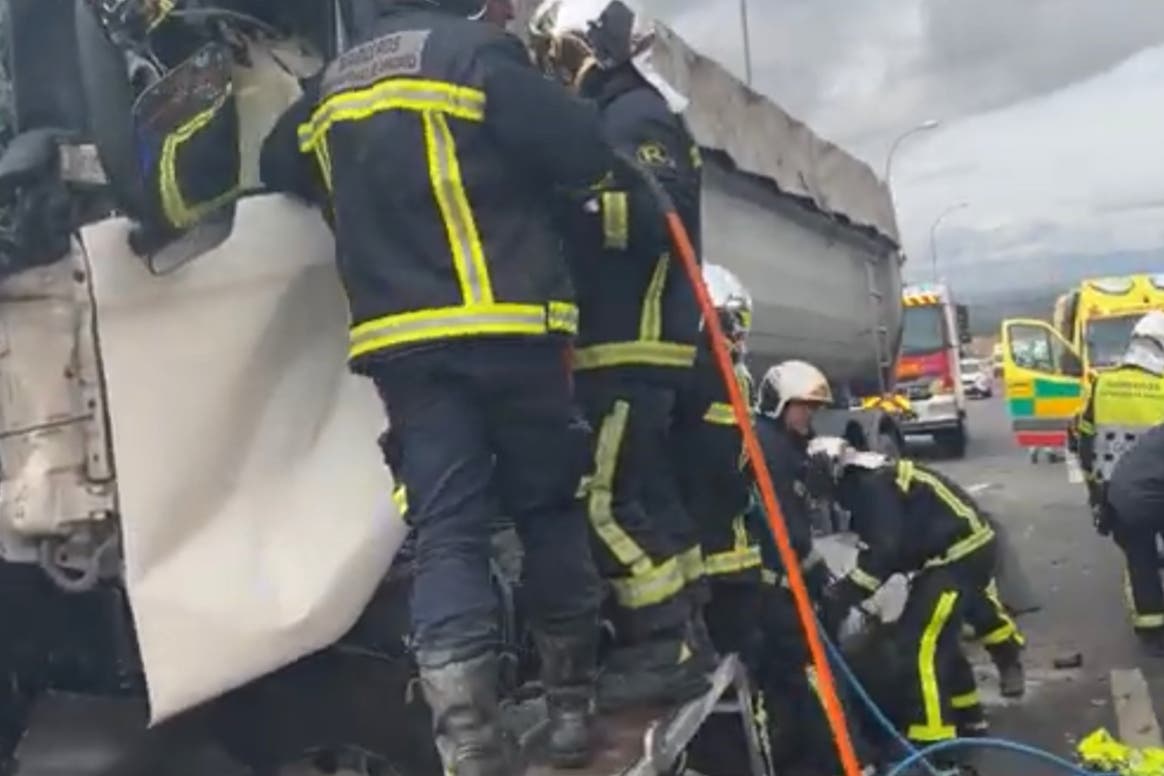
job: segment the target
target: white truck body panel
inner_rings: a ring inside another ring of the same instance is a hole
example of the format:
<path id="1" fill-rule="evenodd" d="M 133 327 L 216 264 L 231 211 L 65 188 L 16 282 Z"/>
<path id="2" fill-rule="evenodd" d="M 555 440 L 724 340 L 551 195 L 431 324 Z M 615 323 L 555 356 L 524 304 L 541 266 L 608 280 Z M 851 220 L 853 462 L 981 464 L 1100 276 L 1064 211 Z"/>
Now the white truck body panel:
<path id="1" fill-rule="evenodd" d="M 334 266 L 331 236 L 319 216 L 281 197 L 264 196 L 241 201 L 234 233 L 222 246 L 164 277 L 152 276 L 127 247 L 127 222 L 107 220 L 84 230 L 82 240 L 92 269 L 96 319 L 107 395 L 125 553 L 125 576 L 147 679 L 152 718 L 156 723 L 332 643 L 355 623 L 407 533 L 391 501 L 392 482 L 374 440 L 386 421 L 373 385 L 346 370 L 347 308 Z"/>

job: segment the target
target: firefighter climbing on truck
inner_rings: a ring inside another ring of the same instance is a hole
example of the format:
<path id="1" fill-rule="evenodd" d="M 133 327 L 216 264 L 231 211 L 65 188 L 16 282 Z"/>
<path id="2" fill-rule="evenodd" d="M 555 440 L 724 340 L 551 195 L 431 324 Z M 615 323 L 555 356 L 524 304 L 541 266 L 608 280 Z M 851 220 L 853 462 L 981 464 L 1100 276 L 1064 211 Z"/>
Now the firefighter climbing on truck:
<path id="1" fill-rule="evenodd" d="M 576 395 L 594 430 L 593 469 L 585 485 L 597 567 L 613 588 L 617 647 L 604 667 L 598 701 L 609 708 L 642 701 L 685 701 L 708 688 L 704 674 L 717 663 L 700 611 L 707 597 L 698 533 L 684 506 L 670 455 L 673 417 L 679 392 L 691 377 L 699 334 L 699 308 L 680 263 L 672 259 L 669 237 L 656 203 L 639 204 L 625 192 L 609 191 L 596 196 L 587 212 L 572 211 L 564 220 L 579 295 L 580 321 L 574 360 Z M 643 57 L 653 41 L 653 28 L 620 1 L 583 3 L 549 0 L 539 5 L 529 24 L 535 58 L 543 71 L 598 108 L 606 135 L 619 151 L 631 157 L 668 191 L 695 246 L 700 242 L 701 172 L 697 147 L 681 115 L 687 103 Z"/>
<path id="2" fill-rule="evenodd" d="M 1164 598 L 1160 595 L 1159 562 L 1153 521 L 1141 521 L 1133 505 L 1122 511 L 1112 505 L 1129 502 L 1130 493 L 1116 491 L 1121 484 L 1114 479 L 1114 473 L 1125 453 L 1138 447 L 1137 439 L 1151 428 L 1164 422 L 1164 312 L 1152 311 L 1141 318 L 1133 328 L 1130 341 L 1120 364 L 1112 369 L 1098 373 L 1091 383 L 1083 410 L 1076 420 L 1079 457 L 1088 485 L 1089 501 L 1097 531 L 1102 535 L 1111 534 L 1125 555 L 1133 627 L 1146 649 L 1155 654 L 1164 655 Z"/>
<path id="3" fill-rule="evenodd" d="M 587 545 L 586 518 L 574 494 L 585 467 L 585 429 L 576 422 L 566 358 L 579 322 L 575 294 L 550 207 L 560 189 L 581 200 L 605 191 L 616 162 L 594 110 L 536 72 L 519 41 L 484 20 L 486 0 L 379 0 L 366 24 L 353 32 L 352 48 L 333 62 L 289 111 L 267 141 L 264 176 L 269 184 L 287 183 L 309 200 L 325 189 L 336 232 L 340 271 L 351 309 L 350 367 L 374 381 L 392 422 L 384 452 L 405 492 L 417 551 L 411 610 L 415 652 L 438 747 L 447 771 L 462 776 L 503 776 L 514 772 L 513 753 L 499 726 L 496 605 L 489 582 L 489 527 L 499 508 L 515 520 L 525 551 L 523 595 L 540 653 L 551 723 L 550 754 L 556 765 L 579 766 L 589 758 L 599 586 Z"/>
<path id="4" fill-rule="evenodd" d="M 811 494 L 833 501 L 850 516 L 851 527 L 863 544 L 856 565 L 847 575 L 830 583 L 822 593 L 821 605 L 826 628 L 833 630 L 854 607 L 873 594 L 895 573 L 912 574 L 906 606 L 894 629 L 901 653 L 915 664 L 899 722 L 911 742 L 923 746 L 978 732 L 985 717 L 971 667 L 959 642 L 968 600 L 986 588 L 994 573 L 995 534 L 970 496 L 953 482 L 925 466 L 906 459 L 892 461 L 878 453 L 860 452 L 838 437 L 818 437 L 809 444 L 809 473 L 805 482 Z"/>
<path id="5" fill-rule="evenodd" d="M 752 501 L 751 482 L 743 441 L 721 376 L 706 339 L 701 343 L 691 383 L 680 394 L 676 424 L 676 444 L 672 447 L 686 506 L 700 533 L 711 603 L 703 610 L 714 646 L 720 651 L 750 657 L 758 612 L 762 561 L 760 548 L 747 527 L 747 513 Z M 752 314 L 751 294 L 731 271 L 717 264 L 704 263 L 703 276 L 724 331 L 742 396 L 752 397 L 751 376 L 744 361 Z"/>

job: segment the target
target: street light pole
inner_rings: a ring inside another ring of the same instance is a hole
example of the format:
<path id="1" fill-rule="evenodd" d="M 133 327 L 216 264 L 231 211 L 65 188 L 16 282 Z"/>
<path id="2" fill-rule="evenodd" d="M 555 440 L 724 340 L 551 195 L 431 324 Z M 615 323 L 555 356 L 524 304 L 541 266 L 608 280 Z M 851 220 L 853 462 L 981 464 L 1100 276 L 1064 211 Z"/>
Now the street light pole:
<path id="1" fill-rule="evenodd" d="M 933 279 L 936 283 L 938 280 L 938 260 L 936 236 L 938 226 L 942 223 L 945 218 L 957 211 L 969 207 L 969 203 L 964 201 L 950 206 L 937 217 L 932 224 L 930 231 L 930 241 Z"/>
<path id="2" fill-rule="evenodd" d="M 942 125 L 938 119 L 929 119 L 899 135 L 891 145 L 889 152 L 886 158 L 884 173 L 884 179 L 892 194 L 891 178 L 892 164 L 897 151 L 902 142 L 909 137 L 915 134 L 935 129 Z"/>
<path id="3" fill-rule="evenodd" d="M 748 18 L 747 0 L 740 0 L 740 15 L 743 40 L 743 44 L 745 72 L 745 81 L 749 89 L 752 85 L 752 63 L 750 45 L 750 36 Z"/>

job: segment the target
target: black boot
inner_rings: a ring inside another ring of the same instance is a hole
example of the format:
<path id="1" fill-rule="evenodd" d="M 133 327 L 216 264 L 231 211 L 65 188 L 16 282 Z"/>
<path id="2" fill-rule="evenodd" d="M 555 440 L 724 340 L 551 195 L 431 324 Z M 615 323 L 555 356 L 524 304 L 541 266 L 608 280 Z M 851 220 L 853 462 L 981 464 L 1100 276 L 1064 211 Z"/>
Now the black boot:
<path id="1" fill-rule="evenodd" d="M 1016 642 L 1012 640 L 1000 644 L 988 647 L 987 649 L 998 671 L 1001 696 L 1008 698 L 1021 698 L 1025 693 L 1025 671 L 1021 659 L 1021 646 Z"/>
<path id="2" fill-rule="evenodd" d="M 548 752 L 551 764 L 557 768 L 581 768 L 588 764 L 592 756 L 592 724 L 595 701 L 595 667 L 598 636 L 597 623 L 586 620 L 571 631 L 554 634 L 534 632 L 541 661 L 541 676 L 544 687 L 550 726 Z"/>
<path id="3" fill-rule="evenodd" d="M 976 704 L 968 708 L 954 709 L 953 716 L 959 738 L 979 738 L 987 736 L 989 732 L 989 722 L 982 704 Z"/>
<path id="4" fill-rule="evenodd" d="M 598 706 L 604 710 L 613 710 L 634 705 L 671 705 L 684 703 L 699 697 L 710 689 L 710 682 L 694 658 L 694 652 L 681 633 L 661 634 L 646 642 L 618 649 L 611 656 L 599 677 L 598 688 Z"/>
<path id="5" fill-rule="evenodd" d="M 1152 628 L 1150 629 L 1137 629 L 1136 634 L 1141 644 L 1142 649 L 1151 656 L 1156 657 L 1164 657 L 1164 628 Z"/>
<path id="6" fill-rule="evenodd" d="M 449 663 L 437 668 L 421 668 L 420 674 L 423 693 L 432 712 L 434 735 L 446 774 L 450 776 L 514 776 L 518 771 L 513 750 L 503 736 L 498 721 L 498 701 L 497 697 L 498 661 L 495 655 L 487 654 L 463 662 Z M 423 653 L 420 657 L 422 666 L 425 662 Z"/>

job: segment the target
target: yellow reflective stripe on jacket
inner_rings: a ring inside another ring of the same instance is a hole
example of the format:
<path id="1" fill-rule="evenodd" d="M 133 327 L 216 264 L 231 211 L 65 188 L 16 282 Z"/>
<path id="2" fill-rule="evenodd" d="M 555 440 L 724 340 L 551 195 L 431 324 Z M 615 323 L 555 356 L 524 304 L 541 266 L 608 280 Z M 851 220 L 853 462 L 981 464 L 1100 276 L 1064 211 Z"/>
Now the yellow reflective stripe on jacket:
<path id="1" fill-rule="evenodd" d="M 580 348 L 575 352 L 574 366 L 576 370 L 583 370 L 642 364 L 652 366 L 677 367 L 691 366 L 695 362 L 696 350 L 695 346 L 669 342 L 640 342 L 607 343 Z"/>
<path id="2" fill-rule="evenodd" d="M 548 308 L 541 305 L 506 303 L 446 307 L 400 313 L 361 323 L 351 330 L 350 357 L 354 358 L 377 350 L 441 338 L 467 337 L 494 334 L 500 335 L 517 334 L 539 335 L 555 332 L 571 334 L 576 332 L 577 312 L 573 305 L 563 302 L 551 302 Z"/>
<path id="3" fill-rule="evenodd" d="M 317 107 L 309 121 L 299 127 L 298 132 L 300 147 L 303 152 L 311 151 L 324 135 L 337 123 L 363 120 L 387 110 L 406 110 L 420 112 L 440 112 L 466 121 L 483 122 L 485 113 L 486 97 L 483 91 L 451 83 L 424 79 L 392 78 L 363 89 L 339 92 L 324 99 Z"/>
<path id="4" fill-rule="evenodd" d="M 677 557 L 678 563 L 685 582 L 694 582 L 704 577 L 706 573 L 705 568 L 705 564 L 701 546 L 696 545 L 680 553 Z"/>
<path id="5" fill-rule="evenodd" d="M 661 340 L 662 326 L 662 306 L 670 260 L 669 254 L 663 254 L 658 260 L 645 294 L 640 320 L 639 337 L 640 341 L 655 342 Z"/>
<path id="6" fill-rule="evenodd" d="M 427 110 L 422 114 L 429 172 L 435 197 L 442 215 L 465 305 L 491 304 L 494 298 L 478 229 L 469 205 L 457 157 L 456 145 L 444 114 Z"/>
<path id="7" fill-rule="evenodd" d="M 704 421 L 712 424 L 734 426 L 736 425 L 735 417 L 733 408 L 731 404 L 724 402 L 714 402 L 708 408 L 703 417 Z"/>
<path id="8" fill-rule="evenodd" d="M 685 583 L 677 559 L 673 558 L 665 562 L 629 578 L 612 579 L 611 583 L 616 599 L 621 606 L 628 609 L 639 609 L 663 603 L 681 592 Z"/>
<path id="9" fill-rule="evenodd" d="M 970 528 L 970 534 L 952 545 L 940 556 L 930 559 L 924 564 L 927 568 L 950 564 L 964 558 L 989 543 L 994 537 L 994 530 L 981 519 L 974 507 L 961 499 L 942 481 L 928 472 L 918 469 L 911 460 L 899 460 L 896 467 L 896 481 L 899 488 L 903 493 L 908 493 L 913 483 L 917 482 L 929 487 L 936 497 L 954 514 L 966 520 Z"/>
<path id="10" fill-rule="evenodd" d="M 398 485 L 393 492 L 393 501 L 401 517 L 404 518 L 408 509 L 408 503 L 407 490 L 404 485 Z"/>
<path id="11" fill-rule="evenodd" d="M 704 564 L 707 575 L 714 576 L 734 574 L 760 567 L 762 563 L 761 547 L 753 544 L 743 514 L 733 518 L 732 525 L 734 538 L 733 549 L 724 552 L 711 554 L 704 558 Z"/>
<path id="12" fill-rule="evenodd" d="M 177 170 L 177 157 L 181 146 L 212 121 L 229 99 L 233 99 L 233 90 L 228 87 L 212 106 L 197 114 L 164 138 L 159 159 L 159 180 L 161 205 L 167 220 L 175 227 L 181 229 L 191 226 L 209 214 L 221 208 L 236 198 L 241 189 L 237 183 L 227 191 L 206 202 L 189 204 L 182 195 Z"/>
<path id="13" fill-rule="evenodd" d="M 322 178 L 329 196 L 334 193 L 332 166 L 328 141 L 325 135 L 315 144 L 314 149 L 315 154 Z"/>
<path id="14" fill-rule="evenodd" d="M 1013 640 L 1017 645 L 1021 646 L 1025 644 L 1025 638 L 1002 602 L 999 595 L 996 581 L 993 577 L 985 589 L 985 596 L 993 608 L 998 619 L 1002 624 L 993 630 L 981 636 L 981 641 L 984 646 L 993 646 Z"/>
<path id="15" fill-rule="evenodd" d="M 864 590 L 871 593 L 875 593 L 882 587 L 883 583 L 880 579 L 866 572 L 858 566 L 853 569 L 848 575 L 848 579 L 854 584 Z"/>
<path id="16" fill-rule="evenodd" d="M 942 707 L 936 660 L 938 640 L 950 617 L 959 594 L 954 591 L 946 591 L 939 596 L 932 615 L 923 632 L 917 656 L 918 679 L 922 698 L 924 719 L 920 722 L 909 726 L 907 735 L 912 741 L 929 743 L 957 737 L 955 726 L 946 722 L 942 716 Z"/>
<path id="17" fill-rule="evenodd" d="M 628 247 L 629 239 L 629 202 L 627 192 L 611 191 L 602 193 L 600 198 L 603 224 L 604 248 L 611 250 L 624 250 Z"/>

